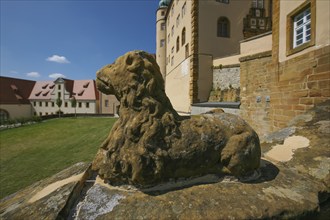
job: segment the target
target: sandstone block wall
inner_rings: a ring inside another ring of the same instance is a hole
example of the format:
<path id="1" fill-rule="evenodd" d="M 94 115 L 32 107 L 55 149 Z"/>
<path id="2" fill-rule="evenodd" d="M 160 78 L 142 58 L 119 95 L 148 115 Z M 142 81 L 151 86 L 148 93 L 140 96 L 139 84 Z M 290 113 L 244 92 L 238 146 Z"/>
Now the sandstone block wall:
<path id="1" fill-rule="evenodd" d="M 286 127 L 288 123 L 292 118 L 305 112 L 316 105 L 330 99 L 330 45 L 322 48 L 309 52 L 281 63 L 273 62 L 273 58 L 271 52 L 240 58 L 241 66 L 240 82 L 241 86 L 241 115 L 258 133 L 261 137 L 266 133 Z"/>

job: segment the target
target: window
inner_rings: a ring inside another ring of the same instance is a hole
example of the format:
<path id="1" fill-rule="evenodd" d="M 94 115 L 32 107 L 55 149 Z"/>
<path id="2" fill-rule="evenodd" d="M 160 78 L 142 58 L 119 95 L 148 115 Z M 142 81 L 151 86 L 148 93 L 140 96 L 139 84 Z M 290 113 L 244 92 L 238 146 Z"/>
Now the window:
<path id="1" fill-rule="evenodd" d="M 229 0 L 216 0 L 216 2 L 222 3 L 229 4 Z"/>
<path id="2" fill-rule="evenodd" d="M 86 108 L 89 108 L 89 102 L 86 102 Z"/>
<path id="3" fill-rule="evenodd" d="M 287 16 L 287 46 L 287 56 L 300 51 L 315 44 L 315 0 L 310 0 L 312 1 L 307 1 L 301 5 L 293 11 Z"/>
<path id="4" fill-rule="evenodd" d="M 264 0 L 253 0 L 252 3 L 252 8 L 258 8 L 260 9 L 264 8 Z"/>
<path id="5" fill-rule="evenodd" d="M 176 52 L 178 52 L 180 47 L 180 40 L 178 35 L 176 42 Z"/>
<path id="6" fill-rule="evenodd" d="M 171 16 L 173 16 L 174 12 L 174 5 L 172 5 L 171 12 Z"/>
<path id="7" fill-rule="evenodd" d="M 168 34 L 168 35 L 167 39 L 169 44 L 170 41 L 170 34 Z"/>
<path id="8" fill-rule="evenodd" d="M 294 17 L 293 28 L 293 48 L 294 48 L 301 45 L 302 44 L 307 42 L 310 41 L 311 37 L 311 13 L 310 8 L 308 8 L 296 16 Z"/>
<path id="9" fill-rule="evenodd" d="M 175 65 L 174 64 L 174 56 L 172 56 L 171 61 L 171 66 Z"/>
<path id="10" fill-rule="evenodd" d="M 61 92 L 58 92 L 58 98 L 61 98 Z"/>
<path id="11" fill-rule="evenodd" d="M 48 102 L 45 102 L 45 107 L 48 107 Z"/>
<path id="12" fill-rule="evenodd" d="M 160 29 L 161 27 L 161 30 L 165 30 L 165 26 L 166 27 L 164 22 L 159 25 L 161 25 Z"/>
<path id="13" fill-rule="evenodd" d="M 33 102 L 33 105 L 36 106 L 36 102 Z"/>
<path id="14" fill-rule="evenodd" d="M 174 32 L 174 26 L 173 24 L 171 31 L 171 35 L 173 38 Z"/>
<path id="15" fill-rule="evenodd" d="M 182 7 L 181 14 L 182 14 L 182 18 L 183 18 L 186 12 L 186 2 L 185 2 Z"/>
<path id="16" fill-rule="evenodd" d="M 68 102 L 65 102 L 65 107 L 68 107 Z"/>
<path id="17" fill-rule="evenodd" d="M 172 53 L 174 53 L 174 47 L 172 47 L 171 52 Z"/>
<path id="18" fill-rule="evenodd" d="M 164 47 L 165 45 L 165 41 L 166 40 L 162 39 L 160 41 L 160 47 Z"/>
<path id="19" fill-rule="evenodd" d="M 42 107 L 42 102 L 39 102 L 39 106 Z"/>
<path id="20" fill-rule="evenodd" d="M 82 103 L 80 102 L 78 102 L 78 107 L 81 108 L 82 107 Z"/>
<path id="21" fill-rule="evenodd" d="M 177 17 L 176 22 L 176 27 L 178 27 L 180 23 L 180 13 Z"/>
<path id="22" fill-rule="evenodd" d="M 165 12 L 163 10 L 161 13 L 161 16 L 164 16 L 165 14 Z"/>
<path id="23" fill-rule="evenodd" d="M 183 46 L 185 44 L 186 36 L 186 30 L 187 29 L 183 28 L 181 36 L 181 45 Z"/>
<path id="24" fill-rule="evenodd" d="M 109 107 L 109 100 L 105 100 L 104 105 L 106 106 L 104 107 Z"/>
<path id="25" fill-rule="evenodd" d="M 58 90 L 61 90 L 61 85 L 58 85 Z"/>
<path id="26" fill-rule="evenodd" d="M 39 115 L 42 116 L 42 112 L 39 112 Z"/>
<path id="27" fill-rule="evenodd" d="M 9 118 L 9 114 L 6 110 L 0 109 L 0 122 L 2 122 L 2 123 L 8 120 Z"/>
<path id="28" fill-rule="evenodd" d="M 186 44 L 185 49 L 185 58 L 188 58 L 189 56 L 189 44 Z"/>
<path id="29" fill-rule="evenodd" d="M 54 101 L 53 103 L 52 101 L 52 107 L 56 106 L 55 105 Z"/>
<path id="30" fill-rule="evenodd" d="M 229 20 L 225 17 L 221 17 L 218 19 L 217 28 L 217 36 L 220 37 L 230 37 L 230 25 Z"/>

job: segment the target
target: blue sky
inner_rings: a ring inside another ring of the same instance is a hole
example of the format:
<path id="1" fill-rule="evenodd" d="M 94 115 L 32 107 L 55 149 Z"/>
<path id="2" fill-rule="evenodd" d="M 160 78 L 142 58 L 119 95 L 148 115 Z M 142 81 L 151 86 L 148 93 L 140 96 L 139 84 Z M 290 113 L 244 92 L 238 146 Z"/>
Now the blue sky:
<path id="1" fill-rule="evenodd" d="M 159 0 L 39 0 L 1 0 L 1 6 L 1 46 L 1 76 L 37 80 L 49 80 L 61 76 L 71 79 L 94 79 L 96 71 L 105 65 L 111 63 L 119 56 L 130 50 L 144 50 L 151 53 L 155 53 L 155 16 Z"/>

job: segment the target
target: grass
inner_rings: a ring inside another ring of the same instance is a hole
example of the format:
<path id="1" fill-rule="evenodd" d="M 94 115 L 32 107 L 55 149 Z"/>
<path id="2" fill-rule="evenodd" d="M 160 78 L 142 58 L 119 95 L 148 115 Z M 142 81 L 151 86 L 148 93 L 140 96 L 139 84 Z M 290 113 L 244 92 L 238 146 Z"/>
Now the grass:
<path id="1" fill-rule="evenodd" d="M 0 199 L 38 181 L 54 174 L 78 162 L 91 162 L 102 142 L 106 137 L 116 119 L 112 118 L 63 118 L 59 119 L 54 119 L 31 125 L 18 128 L 0 131 Z"/>

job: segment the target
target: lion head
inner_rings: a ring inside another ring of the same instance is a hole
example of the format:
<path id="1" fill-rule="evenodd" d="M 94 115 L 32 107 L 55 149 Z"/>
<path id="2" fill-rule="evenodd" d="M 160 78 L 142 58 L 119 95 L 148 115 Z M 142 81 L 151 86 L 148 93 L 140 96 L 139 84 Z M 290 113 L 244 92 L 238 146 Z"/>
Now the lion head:
<path id="1" fill-rule="evenodd" d="M 167 98 L 165 94 L 164 81 L 160 72 L 160 70 L 153 56 L 143 51 L 131 51 L 120 57 L 113 63 L 105 66 L 97 72 L 97 80 L 96 78 L 97 87 L 100 91 L 106 94 L 112 94 L 116 96 L 118 100 L 125 98 L 127 102 L 123 103 L 136 107 L 142 99 L 142 97 L 150 96 L 159 101 L 162 102 Z"/>

